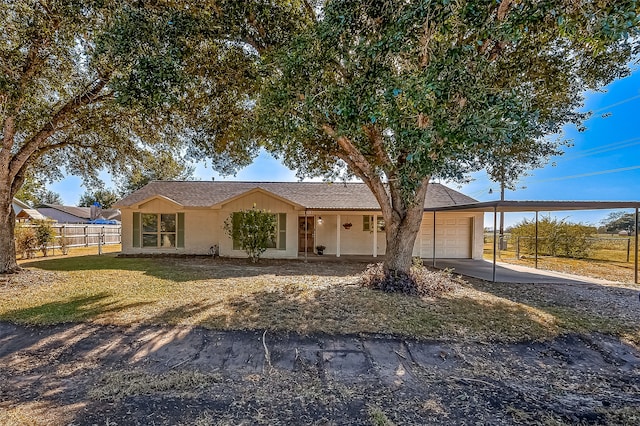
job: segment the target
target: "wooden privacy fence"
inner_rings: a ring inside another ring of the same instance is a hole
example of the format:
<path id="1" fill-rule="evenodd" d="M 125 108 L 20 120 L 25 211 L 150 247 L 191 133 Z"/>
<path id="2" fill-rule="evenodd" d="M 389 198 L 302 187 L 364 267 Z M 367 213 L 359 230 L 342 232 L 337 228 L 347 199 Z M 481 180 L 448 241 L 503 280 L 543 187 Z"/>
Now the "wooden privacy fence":
<path id="1" fill-rule="evenodd" d="M 59 248 L 64 245 L 67 247 L 82 247 L 108 245 L 121 243 L 121 225 L 65 224 L 64 225 L 54 224 L 52 227 L 56 234 L 54 245 L 49 248 Z M 61 244 L 63 238 L 66 244 Z"/>

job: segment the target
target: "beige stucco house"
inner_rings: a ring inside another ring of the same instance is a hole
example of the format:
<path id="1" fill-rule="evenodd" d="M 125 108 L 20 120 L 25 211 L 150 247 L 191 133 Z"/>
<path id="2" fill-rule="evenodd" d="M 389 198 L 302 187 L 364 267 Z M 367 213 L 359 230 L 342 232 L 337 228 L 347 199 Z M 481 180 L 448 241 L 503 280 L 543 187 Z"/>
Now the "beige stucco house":
<path id="1" fill-rule="evenodd" d="M 330 256 L 353 255 L 379 256 L 385 253 L 385 228 L 378 203 L 368 188 L 362 183 L 251 182 L 185 181 L 154 181 L 115 204 L 122 212 L 122 250 L 124 254 L 165 253 L 207 254 L 214 245 L 221 256 L 242 257 L 247 256 L 223 230 L 223 222 L 235 212 L 255 207 L 273 212 L 277 219 L 277 238 L 262 256 L 268 258 L 296 258 L 305 252 L 312 253 L 317 245 L 325 246 L 324 254 Z M 482 258 L 483 242 L 483 212 L 439 212 L 425 211 L 413 255 L 431 259 L 435 245 L 436 258 Z M 440 184 L 434 183 L 428 187 L 425 209 L 473 203 L 473 199 Z"/>

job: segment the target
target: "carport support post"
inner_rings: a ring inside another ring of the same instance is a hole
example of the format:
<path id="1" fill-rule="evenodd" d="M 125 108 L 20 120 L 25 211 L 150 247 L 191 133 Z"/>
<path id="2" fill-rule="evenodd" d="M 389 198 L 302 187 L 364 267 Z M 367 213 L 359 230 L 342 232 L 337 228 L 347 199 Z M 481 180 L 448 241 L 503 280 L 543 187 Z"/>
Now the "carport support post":
<path id="1" fill-rule="evenodd" d="M 308 220 L 307 211 L 305 208 L 304 232 L 305 248 L 304 253 L 305 251 L 305 258 L 304 262 L 307 263 L 308 251 L 308 234 L 307 236 L 308 228 Z"/>
<path id="2" fill-rule="evenodd" d="M 639 211 L 638 207 L 636 207 L 635 212 L 635 254 L 634 259 L 634 280 L 635 284 L 639 284 L 638 277 L 638 239 L 639 217 Z"/>
<path id="3" fill-rule="evenodd" d="M 492 277 L 492 282 L 496 283 L 496 262 L 497 232 L 497 206 L 494 206 L 494 215 L 493 238 L 493 254 Z"/>
<path id="4" fill-rule="evenodd" d="M 535 213 L 535 269 L 538 269 L 538 216 L 539 212 L 537 210 Z"/>

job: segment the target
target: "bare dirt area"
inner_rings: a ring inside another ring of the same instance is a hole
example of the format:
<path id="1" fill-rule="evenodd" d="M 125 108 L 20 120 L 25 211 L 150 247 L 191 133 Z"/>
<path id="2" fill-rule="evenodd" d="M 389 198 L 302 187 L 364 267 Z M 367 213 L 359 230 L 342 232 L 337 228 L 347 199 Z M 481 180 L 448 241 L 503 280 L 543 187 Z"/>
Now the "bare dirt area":
<path id="1" fill-rule="evenodd" d="M 346 424 L 636 424 L 640 421 L 640 353 L 616 338 L 598 334 L 562 336 L 550 341 L 492 344 L 478 342 L 420 341 L 377 335 L 340 336 L 322 335 L 303 336 L 290 333 L 213 331 L 197 327 L 125 327 L 82 324 L 29 327 L 0 322 L 0 424 L 146 425 L 289 424 L 341 425 Z"/>

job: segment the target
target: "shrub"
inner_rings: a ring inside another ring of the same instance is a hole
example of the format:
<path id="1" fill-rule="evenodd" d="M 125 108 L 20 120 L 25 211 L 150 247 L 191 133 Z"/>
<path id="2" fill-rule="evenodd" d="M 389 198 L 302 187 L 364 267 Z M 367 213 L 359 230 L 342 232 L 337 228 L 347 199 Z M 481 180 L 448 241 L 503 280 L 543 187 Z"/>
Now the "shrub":
<path id="1" fill-rule="evenodd" d="M 361 285 L 365 287 L 392 293 L 401 293 L 418 296 L 436 297 L 453 291 L 466 282 L 460 278 L 454 277 L 450 270 L 436 271 L 432 270 L 415 261 L 408 274 L 396 272 L 392 274 L 385 274 L 382 263 L 373 264 L 369 264 L 361 277 Z"/>
<path id="2" fill-rule="evenodd" d="M 63 235 L 60 235 L 58 240 L 61 251 L 63 255 L 67 255 L 69 252 L 69 246 L 71 243 L 71 239 Z"/>
<path id="3" fill-rule="evenodd" d="M 265 210 L 257 209 L 255 204 L 252 209 L 235 212 L 228 218 L 224 221 L 224 230 L 241 249 L 245 250 L 251 262 L 254 263 L 258 262 L 261 254 L 265 252 L 270 243 L 273 243 L 276 237 L 276 227 L 277 221 L 275 215 Z"/>
<path id="4" fill-rule="evenodd" d="M 20 254 L 21 258 L 33 258 L 35 255 L 35 251 L 38 246 L 38 240 L 37 236 L 36 231 L 33 227 L 29 226 L 22 225 L 18 225 L 15 229 L 16 252 Z"/>
<path id="5" fill-rule="evenodd" d="M 568 222 L 564 219 L 561 220 L 547 216 L 541 218 L 538 222 L 538 253 L 544 255 L 582 258 L 587 256 L 591 247 L 591 243 L 590 238 L 597 230 L 593 227 L 578 223 L 572 223 Z M 520 242 L 520 249 L 523 249 L 530 253 L 535 252 L 535 221 L 530 221 L 525 219 L 512 228 L 511 233 L 513 237 L 521 237 Z"/>
<path id="6" fill-rule="evenodd" d="M 48 246 L 54 241 L 55 237 L 55 232 L 50 222 L 44 221 L 38 221 L 35 229 L 37 241 L 37 245 L 40 250 L 45 257 L 47 256 Z"/>

